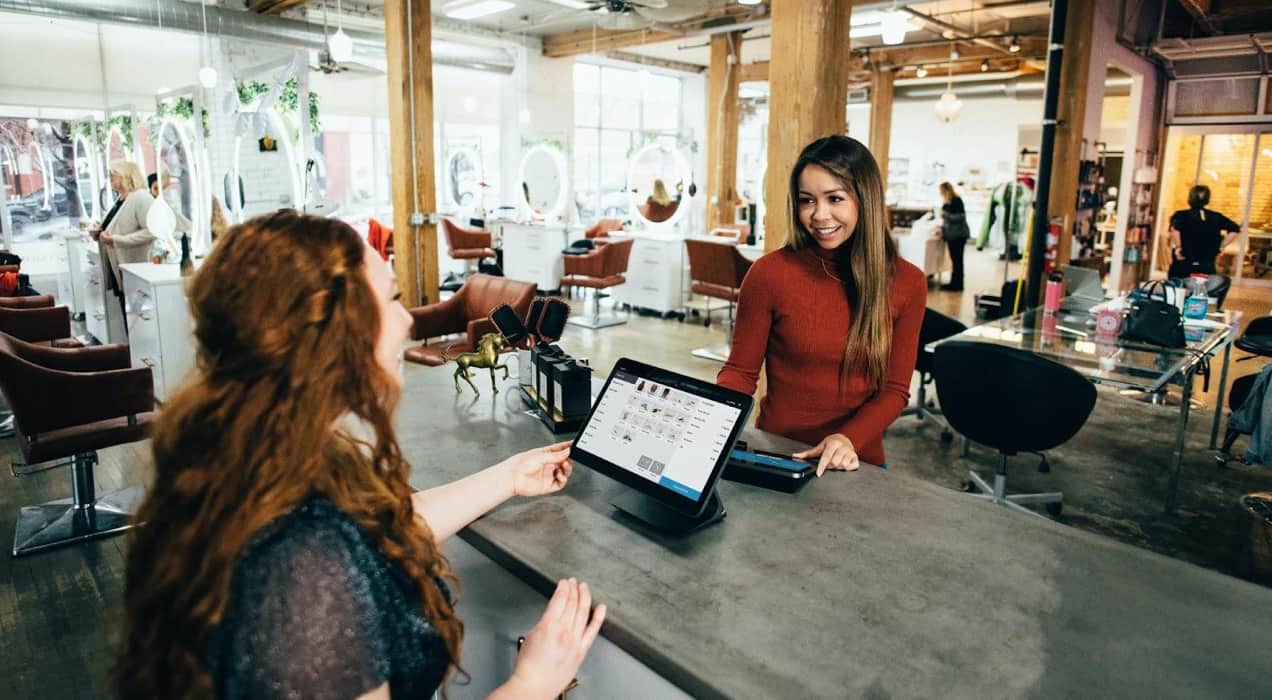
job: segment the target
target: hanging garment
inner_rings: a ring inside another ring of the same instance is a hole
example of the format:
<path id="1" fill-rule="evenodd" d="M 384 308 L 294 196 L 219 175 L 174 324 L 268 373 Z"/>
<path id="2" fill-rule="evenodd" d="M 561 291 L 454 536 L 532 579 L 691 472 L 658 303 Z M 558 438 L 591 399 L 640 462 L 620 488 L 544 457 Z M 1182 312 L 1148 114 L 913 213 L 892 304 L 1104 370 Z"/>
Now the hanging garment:
<path id="1" fill-rule="evenodd" d="M 977 246 L 983 248 L 991 239 L 991 233 L 1001 233 L 1005 250 L 1014 247 L 1018 249 L 1023 241 L 1022 235 L 1028 226 L 1028 214 L 1032 201 L 1032 192 L 1028 187 L 1017 182 L 1005 182 L 996 186 L 992 192 L 989 209 L 984 218 L 977 239 Z"/>
<path id="2" fill-rule="evenodd" d="M 1264 366 L 1257 376 L 1248 396 L 1243 404 L 1233 412 L 1229 422 L 1229 427 L 1250 435 L 1247 451 L 1245 457 L 1248 462 L 1272 465 L 1272 401 L 1268 400 L 1267 393 L 1272 387 L 1272 363 Z"/>

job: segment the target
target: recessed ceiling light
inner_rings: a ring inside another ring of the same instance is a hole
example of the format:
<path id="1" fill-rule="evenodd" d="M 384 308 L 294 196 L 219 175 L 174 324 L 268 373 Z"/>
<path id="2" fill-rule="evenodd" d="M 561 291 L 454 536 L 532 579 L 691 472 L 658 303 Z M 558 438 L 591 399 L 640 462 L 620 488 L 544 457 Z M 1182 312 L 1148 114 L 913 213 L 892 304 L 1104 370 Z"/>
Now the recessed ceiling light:
<path id="1" fill-rule="evenodd" d="M 738 0 L 738 4 L 743 5 L 757 5 L 761 4 L 762 0 Z"/>
<path id="2" fill-rule="evenodd" d="M 476 3 L 447 11 L 446 16 L 453 19 L 464 20 L 471 20 L 504 11 L 515 7 L 515 3 L 504 0 L 484 0 Z"/>

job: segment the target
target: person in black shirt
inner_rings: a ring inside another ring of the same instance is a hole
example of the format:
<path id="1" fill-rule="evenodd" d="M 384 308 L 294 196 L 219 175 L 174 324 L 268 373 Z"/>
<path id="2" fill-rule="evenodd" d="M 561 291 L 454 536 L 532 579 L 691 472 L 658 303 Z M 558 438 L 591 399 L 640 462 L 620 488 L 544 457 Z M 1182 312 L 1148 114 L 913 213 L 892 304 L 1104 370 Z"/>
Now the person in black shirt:
<path id="1" fill-rule="evenodd" d="M 964 202 L 949 182 L 943 182 L 938 186 L 944 203 L 941 208 L 943 221 L 942 234 L 948 248 L 952 263 L 951 281 L 940 288 L 945 291 L 962 291 L 964 286 L 964 265 L 963 252 L 970 234 Z"/>
<path id="2" fill-rule="evenodd" d="M 1239 236 L 1240 226 L 1225 215 L 1206 208 L 1210 198 L 1210 189 L 1204 185 L 1196 185 L 1190 191 L 1188 201 L 1190 209 L 1176 211 L 1169 221 L 1172 246 L 1172 262 L 1168 274 L 1172 278 L 1185 278 L 1194 273 L 1216 274 L 1215 261 L 1219 253 Z"/>

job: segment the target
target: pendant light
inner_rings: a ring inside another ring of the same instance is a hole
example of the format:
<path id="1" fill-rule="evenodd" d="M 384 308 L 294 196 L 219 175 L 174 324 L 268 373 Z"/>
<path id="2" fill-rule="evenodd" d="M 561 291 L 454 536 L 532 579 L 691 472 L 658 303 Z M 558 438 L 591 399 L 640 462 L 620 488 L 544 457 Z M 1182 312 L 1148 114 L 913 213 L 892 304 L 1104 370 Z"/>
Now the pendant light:
<path id="1" fill-rule="evenodd" d="M 353 55 L 353 43 L 351 38 L 347 34 L 343 32 L 343 25 L 342 10 L 340 0 L 337 0 L 338 27 L 336 32 L 331 36 L 328 42 L 328 48 L 331 59 L 336 62 L 346 62 L 352 59 Z"/>
<path id="2" fill-rule="evenodd" d="M 203 41 L 209 63 L 204 65 L 198 72 L 199 83 L 205 88 L 211 89 L 216 86 L 218 79 L 218 74 L 215 68 L 210 65 L 211 53 L 211 49 L 207 34 L 206 11 L 206 0 L 200 0 L 202 17 Z"/>
<path id="3" fill-rule="evenodd" d="M 940 120 L 947 123 L 957 120 L 961 112 L 962 102 L 952 90 L 952 76 L 953 58 L 955 54 L 955 49 L 951 47 L 951 60 L 948 64 L 947 79 L 947 90 L 941 96 L 935 106 L 935 113 Z"/>

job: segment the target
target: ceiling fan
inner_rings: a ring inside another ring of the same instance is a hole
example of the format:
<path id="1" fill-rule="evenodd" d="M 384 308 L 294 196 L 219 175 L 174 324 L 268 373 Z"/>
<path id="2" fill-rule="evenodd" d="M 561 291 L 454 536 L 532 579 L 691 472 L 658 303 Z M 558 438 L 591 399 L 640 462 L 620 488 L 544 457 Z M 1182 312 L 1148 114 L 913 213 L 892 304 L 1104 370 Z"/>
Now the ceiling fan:
<path id="1" fill-rule="evenodd" d="M 702 14 L 712 5 L 711 0 L 585 0 L 586 10 L 598 16 L 598 25 L 604 29 L 617 30 L 630 30 L 646 28 L 655 23 L 671 23 L 683 21 Z M 577 0 L 569 4 L 577 8 Z"/>

